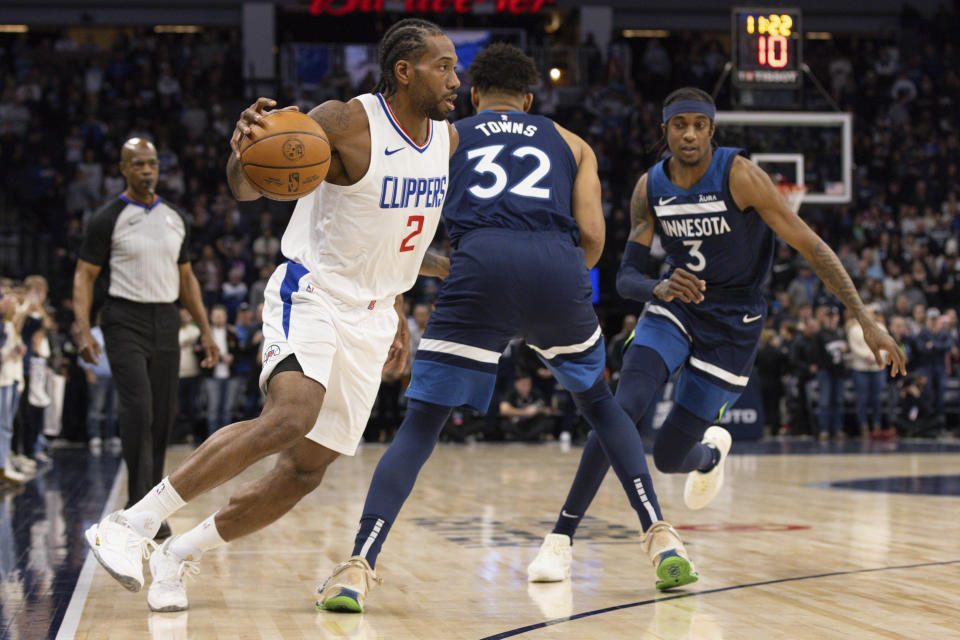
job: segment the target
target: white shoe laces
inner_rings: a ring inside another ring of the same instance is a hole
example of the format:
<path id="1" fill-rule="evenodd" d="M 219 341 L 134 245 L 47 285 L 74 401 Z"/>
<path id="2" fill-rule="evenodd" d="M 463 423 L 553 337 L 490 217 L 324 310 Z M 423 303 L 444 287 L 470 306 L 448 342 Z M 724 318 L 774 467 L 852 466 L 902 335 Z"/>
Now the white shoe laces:
<path id="1" fill-rule="evenodd" d="M 152 551 L 157 549 L 158 545 L 152 540 L 138 534 L 135 536 L 129 536 L 126 541 L 126 549 L 129 551 L 137 551 L 141 555 L 143 559 L 148 559 L 150 556 Z"/>
<path id="2" fill-rule="evenodd" d="M 177 578 L 183 583 L 187 578 L 199 575 L 200 569 L 197 561 L 182 560 L 180 563 L 177 573 Z"/>

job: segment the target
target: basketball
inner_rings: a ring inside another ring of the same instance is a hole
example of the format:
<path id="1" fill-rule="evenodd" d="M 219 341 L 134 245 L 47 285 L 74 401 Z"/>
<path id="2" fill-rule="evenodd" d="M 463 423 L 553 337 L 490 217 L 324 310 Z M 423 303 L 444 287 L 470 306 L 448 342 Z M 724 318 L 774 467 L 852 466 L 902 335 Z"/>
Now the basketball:
<path id="1" fill-rule="evenodd" d="M 309 194 L 321 184 L 329 170 L 330 148 L 326 135 L 322 128 L 314 119 L 303 113 L 292 111 L 279 111 L 268 114 L 257 124 L 252 126 L 250 136 L 242 138 L 240 164 L 249 183 L 263 195 L 274 200 L 294 200 Z"/>

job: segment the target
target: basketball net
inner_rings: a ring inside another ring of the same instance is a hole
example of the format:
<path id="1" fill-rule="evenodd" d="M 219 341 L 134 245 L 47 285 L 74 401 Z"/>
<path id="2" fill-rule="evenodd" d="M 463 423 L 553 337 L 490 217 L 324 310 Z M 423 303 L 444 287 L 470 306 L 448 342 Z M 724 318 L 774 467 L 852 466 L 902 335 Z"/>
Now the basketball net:
<path id="1" fill-rule="evenodd" d="M 794 213 L 798 213 L 804 196 L 808 189 L 807 185 L 799 185 L 787 182 L 782 182 L 776 185 L 777 188 L 783 196 L 788 205 Z"/>

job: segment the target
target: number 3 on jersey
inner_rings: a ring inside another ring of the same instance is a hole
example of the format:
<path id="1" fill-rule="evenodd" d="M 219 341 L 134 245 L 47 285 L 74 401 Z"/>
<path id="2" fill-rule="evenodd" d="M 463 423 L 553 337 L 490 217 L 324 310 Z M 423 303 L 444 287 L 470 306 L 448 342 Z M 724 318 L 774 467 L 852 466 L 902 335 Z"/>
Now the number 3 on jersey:
<path id="1" fill-rule="evenodd" d="M 682 243 L 689 248 L 690 257 L 696 260 L 696 262 L 686 264 L 686 266 L 690 271 L 697 272 L 702 271 L 706 265 L 706 260 L 704 255 L 698 250 L 702 244 L 702 240 L 687 240 Z"/>
<path id="2" fill-rule="evenodd" d="M 495 161 L 505 145 L 492 145 L 471 150 L 467 154 L 468 159 L 480 158 L 472 170 L 481 175 L 489 174 L 493 175 L 493 183 L 488 186 L 474 185 L 467 190 L 477 198 L 486 199 L 497 197 L 507 187 L 508 179 L 507 173 L 502 165 Z M 513 150 L 511 155 L 520 159 L 532 156 L 538 161 L 537 166 L 522 179 L 509 189 L 510 193 L 523 197 L 542 199 L 548 199 L 552 196 L 550 188 L 536 186 L 550 172 L 551 164 L 549 156 L 541 149 L 531 146 L 522 146 Z"/>
<path id="3" fill-rule="evenodd" d="M 411 215 L 408 219 L 406 227 L 416 226 L 415 230 L 406 236 L 403 240 L 399 249 L 400 252 L 411 251 L 415 249 L 414 245 L 410 243 L 413 238 L 421 233 L 425 219 L 424 215 Z"/>

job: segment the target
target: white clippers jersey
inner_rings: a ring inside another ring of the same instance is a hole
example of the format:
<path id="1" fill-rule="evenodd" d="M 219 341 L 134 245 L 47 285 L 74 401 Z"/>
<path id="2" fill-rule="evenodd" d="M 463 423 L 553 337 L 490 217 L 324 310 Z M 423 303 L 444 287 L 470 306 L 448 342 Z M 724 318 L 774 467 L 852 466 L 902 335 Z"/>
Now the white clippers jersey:
<path id="1" fill-rule="evenodd" d="M 369 123 L 371 142 L 370 164 L 366 175 L 354 185 L 340 186 L 325 182 L 313 192 L 299 200 L 282 238 L 282 252 L 287 258 L 306 266 L 312 284 L 347 302 L 364 304 L 393 297 L 408 290 L 415 282 L 424 255 L 433 238 L 440 219 L 448 182 L 449 136 L 447 123 L 430 121 L 428 139 L 422 147 L 416 145 L 393 115 L 387 102 L 380 94 L 365 94 L 356 98 L 364 107 Z"/>

